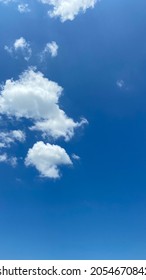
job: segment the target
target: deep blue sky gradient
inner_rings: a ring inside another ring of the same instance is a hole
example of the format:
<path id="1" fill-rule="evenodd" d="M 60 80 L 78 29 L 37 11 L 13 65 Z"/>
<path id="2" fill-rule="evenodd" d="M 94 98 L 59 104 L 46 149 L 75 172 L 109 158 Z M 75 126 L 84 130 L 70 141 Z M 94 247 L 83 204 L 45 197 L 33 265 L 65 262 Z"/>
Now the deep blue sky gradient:
<path id="1" fill-rule="evenodd" d="M 23 161 L 14 169 L 8 165 L 0 164 L 0 259 L 146 259 L 146 38 L 145 34 L 146 26 L 146 2 L 142 0 L 137 1 L 129 0 L 103 0 L 92 10 L 88 10 L 85 15 L 80 15 L 72 22 L 68 21 L 62 24 L 58 19 L 50 19 L 46 14 L 47 8 L 35 1 L 31 1 L 32 12 L 24 15 L 18 14 L 15 5 L 4 6 L 0 4 L 0 57 L 0 82 L 2 83 L 9 78 L 17 79 L 19 74 L 32 65 L 44 73 L 46 77 L 57 82 L 64 87 L 64 93 L 61 99 L 61 105 L 67 114 L 77 120 L 81 115 L 88 119 L 89 125 L 78 131 L 68 144 L 60 140 L 56 142 L 66 149 L 69 154 L 75 153 L 82 157 L 80 161 L 75 162 L 72 168 L 61 168 L 62 176 L 60 180 L 41 179 L 34 168 L 25 168 Z M 22 36 L 33 44 L 33 56 L 28 63 L 21 58 L 16 60 L 4 51 L 4 45 L 11 45 L 15 39 Z M 58 56 L 53 60 L 50 56 L 42 65 L 36 55 L 44 46 L 48 42 L 54 40 L 59 46 Z M 32 134 L 28 131 L 28 142 L 24 145 L 14 146 L 11 152 L 25 157 L 28 149 L 35 143 L 36 139 L 32 138 Z M 121 89 L 117 87 L 116 82 L 122 79 L 125 85 Z M 18 128 L 22 129 L 24 124 L 20 123 Z"/>

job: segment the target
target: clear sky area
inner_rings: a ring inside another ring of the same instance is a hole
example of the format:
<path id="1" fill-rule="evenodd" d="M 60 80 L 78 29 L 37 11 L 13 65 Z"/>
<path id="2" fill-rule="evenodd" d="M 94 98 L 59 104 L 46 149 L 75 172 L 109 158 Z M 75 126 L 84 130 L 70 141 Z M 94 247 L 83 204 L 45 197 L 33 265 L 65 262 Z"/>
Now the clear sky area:
<path id="1" fill-rule="evenodd" d="M 127 259 L 146 259 L 146 34 L 146 1 L 120 0 L 65 0 L 31 0 L 27 1 L 11 0 L 0 0 L 0 146 L 0 259 Z"/>

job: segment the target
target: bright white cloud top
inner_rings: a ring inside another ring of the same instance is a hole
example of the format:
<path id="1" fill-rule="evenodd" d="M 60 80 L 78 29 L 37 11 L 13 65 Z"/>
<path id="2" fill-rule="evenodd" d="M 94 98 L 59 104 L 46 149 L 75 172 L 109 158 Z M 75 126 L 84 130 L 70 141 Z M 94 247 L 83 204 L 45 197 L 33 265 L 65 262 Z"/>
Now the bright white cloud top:
<path id="1" fill-rule="evenodd" d="M 85 13 L 87 9 L 91 8 L 95 8 L 94 7 L 97 1 L 99 2 L 102 0 L 37 0 L 43 4 L 48 4 L 52 9 L 50 8 L 49 12 L 48 10 L 48 14 L 51 18 L 55 17 L 59 17 L 61 21 L 62 22 L 66 22 L 64 21 L 70 20 L 70 21 L 74 20 L 76 16 L 80 13 Z M 21 2 L 18 6 L 18 11 L 21 13 L 25 13 L 30 12 L 30 10 L 28 4 L 22 3 Z M 5 4 L 6 4 L 17 1 L 18 0 L 0 0 L 0 4 L 1 2 Z"/>
<path id="2" fill-rule="evenodd" d="M 60 177 L 60 175 L 59 166 L 64 165 L 72 165 L 72 162 L 70 158 L 64 149 L 57 145 L 52 145 L 48 143 L 46 144 L 41 141 L 34 144 L 34 146 L 30 149 L 29 149 L 25 162 L 26 166 L 33 166 L 38 170 L 42 177 L 46 177 L 55 179 Z"/>
<path id="3" fill-rule="evenodd" d="M 37 130 L 41 131 L 44 137 L 52 137 L 55 139 L 62 137 L 69 141 L 74 134 L 74 130 L 87 122 L 84 118 L 79 122 L 75 122 L 73 119 L 68 117 L 62 109 L 61 110 L 58 103 L 63 89 L 56 83 L 45 78 L 41 72 L 36 72 L 32 69 L 29 69 L 22 74 L 17 81 L 11 80 L 7 80 L 5 84 L 2 89 L 0 97 L 0 114 L 6 115 L 9 117 L 14 117 L 18 119 L 22 118 L 26 118 L 32 120 L 34 124 L 31 128 L 33 130 Z"/>
<path id="4" fill-rule="evenodd" d="M 67 20 L 74 20 L 75 17 L 81 12 L 85 13 L 88 8 L 94 8 L 95 4 L 96 4 L 97 0 L 39 0 L 44 4 L 48 4 L 52 6 L 54 8 L 48 12 L 49 16 L 52 17 L 60 17 L 61 21 L 64 22 Z"/>
<path id="5" fill-rule="evenodd" d="M 21 37 L 17 39 L 16 38 L 15 42 L 14 42 L 12 47 L 8 47 L 7 44 L 4 48 L 8 53 L 13 54 L 13 53 L 16 54 L 20 52 L 21 52 L 21 53 L 26 61 L 28 61 L 30 58 L 32 54 L 32 51 L 30 45 L 26 40 L 25 38 Z"/>

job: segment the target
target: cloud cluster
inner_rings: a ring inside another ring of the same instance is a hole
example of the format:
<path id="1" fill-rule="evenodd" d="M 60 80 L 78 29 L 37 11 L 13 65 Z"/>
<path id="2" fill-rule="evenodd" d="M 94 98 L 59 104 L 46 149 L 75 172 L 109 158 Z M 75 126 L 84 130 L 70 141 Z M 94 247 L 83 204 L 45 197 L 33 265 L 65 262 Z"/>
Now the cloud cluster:
<path id="1" fill-rule="evenodd" d="M 48 143 L 46 144 L 41 141 L 39 141 L 30 149 L 29 150 L 26 158 L 25 161 L 26 166 L 35 166 L 36 168 L 40 173 L 42 177 L 46 177 L 53 178 L 55 179 L 60 177 L 59 166 L 62 165 L 71 165 L 72 163 L 71 159 L 70 158 L 64 149 L 57 145 L 52 145 Z"/>
<path id="2" fill-rule="evenodd" d="M 30 68 L 22 73 L 17 80 L 9 79 L 1 86 L 0 99 L 0 116 L 7 116 L 8 119 L 16 120 L 25 119 L 29 120 L 29 122 L 24 122 L 25 125 L 29 123 L 29 129 L 32 131 L 38 131 L 45 140 L 36 142 L 28 151 L 25 161 L 25 166 L 32 166 L 36 168 L 42 177 L 52 178 L 55 179 L 60 177 L 60 167 L 63 165 L 72 165 L 74 160 L 80 160 L 79 156 L 75 154 L 72 154 L 72 160 L 65 150 L 62 147 L 48 143 L 43 143 L 46 141 L 52 140 L 56 141 L 60 137 L 67 141 L 69 141 L 74 135 L 76 129 L 87 124 L 87 120 L 83 118 L 79 121 L 74 120 L 66 114 L 62 108 L 60 108 L 59 103 L 63 88 L 56 83 L 44 77 L 42 73 L 33 68 Z M 48 13 L 50 17 L 59 17 L 62 22 L 69 20 L 73 20 L 80 12 L 85 13 L 88 8 L 93 8 L 98 0 L 39 0 L 41 3 L 50 5 L 50 9 Z M 11 46 L 5 46 L 4 48 L 11 56 L 12 54 L 16 59 L 20 53 L 27 62 L 31 58 L 32 54 L 31 44 L 23 37 L 16 39 Z M 6 148 L 10 148 L 13 143 L 17 142 L 24 142 L 26 137 L 23 131 L 19 130 L 12 130 L 8 132 L 4 131 L 0 131 L 0 151 L 6 150 Z M 39 55 L 41 60 L 43 61 L 48 53 L 55 58 L 58 54 L 58 48 L 57 42 L 53 41 L 46 44 L 45 47 Z M 31 11 L 28 4 L 21 3 L 16 0 L 0 0 L 0 2 L 7 4 L 10 2 L 16 2 L 18 11 L 21 13 L 27 13 Z M 17 165 L 17 158 L 8 156 L 6 152 L 0 154 L 0 162 L 4 162 L 10 164 L 14 167 Z"/>
<path id="3" fill-rule="evenodd" d="M 97 1 L 100 2 L 100 0 L 37 0 L 43 4 L 47 4 L 51 7 L 53 8 L 48 11 L 48 15 L 52 18 L 57 17 L 59 17 L 62 22 L 64 22 L 68 20 L 74 20 L 74 19 L 80 12 L 85 13 L 87 9 L 91 8 L 95 8 L 94 7 Z M 22 3 L 18 5 L 18 8 L 17 8 L 20 13 L 25 13 L 30 12 L 30 9 L 28 4 L 24 4 Z M 0 0 L 0 4 L 2 1 L 2 3 L 7 4 L 11 2 L 17 2 L 17 0 Z"/>
<path id="4" fill-rule="evenodd" d="M 3 116 L 3 115 L 13 119 L 28 119 L 32 123 L 31 130 L 37 130 L 41 132 L 42 137 L 51 138 L 55 140 L 62 136 L 67 142 L 72 138 L 77 128 L 82 126 L 87 123 L 87 119 L 83 119 L 79 122 L 75 122 L 72 118 L 68 117 L 64 111 L 59 106 L 59 101 L 63 88 L 56 83 L 45 78 L 41 72 L 37 72 L 34 68 L 29 68 L 28 70 L 22 73 L 18 80 L 14 81 L 13 79 L 7 80 L 3 86 L 1 86 L 0 103 L 0 115 Z M 27 166 L 31 165 L 36 167 L 36 169 L 40 172 L 41 176 L 52 178 L 60 178 L 59 165 L 71 165 L 72 161 L 64 149 L 56 145 L 46 144 L 42 142 L 37 142 L 28 152 L 25 162 Z M 12 130 L 14 131 L 0 133 L 1 148 L 6 148 L 16 141 L 25 142 L 25 134 L 20 130 Z M 13 161 L 13 167 L 15 164 L 14 159 L 8 159 L 7 154 L 3 154 L 0 161 L 12 163 Z M 73 159 L 78 159 L 80 158 L 74 155 Z"/>
<path id="5" fill-rule="evenodd" d="M 24 132 L 20 130 L 11 130 L 13 131 L 4 132 L 0 132 L 0 150 L 1 152 L 7 148 L 10 148 L 12 144 L 14 144 L 16 142 L 24 142 L 26 137 Z M 12 156 L 7 156 L 9 155 L 5 152 L 0 154 L 0 163 L 5 163 L 9 164 L 13 167 L 15 167 L 17 164 L 17 158 Z"/>
<path id="6" fill-rule="evenodd" d="M 84 12 L 85 13 L 88 8 L 94 8 L 95 5 L 97 0 L 39 0 L 44 4 L 48 4 L 54 8 L 48 12 L 50 17 L 60 17 L 61 21 L 64 22 L 67 20 L 74 20 L 74 19 L 80 12 Z"/>
<path id="7" fill-rule="evenodd" d="M 16 54 L 14 55 L 21 53 L 25 60 L 28 61 L 30 58 L 32 54 L 32 49 L 31 51 L 30 43 L 27 42 L 25 38 L 21 37 L 17 39 L 16 39 L 11 47 L 10 47 L 6 45 L 5 45 L 4 49 L 10 54 Z"/>
<path id="8" fill-rule="evenodd" d="M 19 55 L 23 56 L 23 58 L 28 62 L 32 55 L 32 49 L 30 43 L 26 41 L 27 40 L 23 37 L 19 37 L 21 38 L 16 39 L 12 45 L 13 46 L 9 46 L 5 45 L 4 48 L 10 55 L 14 55 L 15 58 L 19 57 L 17 56 Z M 56 57 L 58 54 L 58 49 L 59 47 L 55 41 L 53 41 L 46 44 L 44 48 L 39 55 L 40 57 L 41 62 L 43 62 L 45 60 L 48 53 L 53 57 Z M 19 11 L 22 13 L 28 12 L 27 8 L 28 8 L 27 4 L 19 4 L 18 7 Z"/>

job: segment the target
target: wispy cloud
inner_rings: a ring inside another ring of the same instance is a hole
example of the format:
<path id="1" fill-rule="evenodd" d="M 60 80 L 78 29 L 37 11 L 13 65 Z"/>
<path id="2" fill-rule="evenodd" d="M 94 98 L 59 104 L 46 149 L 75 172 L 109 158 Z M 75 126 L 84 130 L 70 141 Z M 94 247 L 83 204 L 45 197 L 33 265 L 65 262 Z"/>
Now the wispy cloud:
<path id="1" fill-rule="evenodd" d="M 13 131 L 5 132 L 0 132 L 0 148 L 9 147 L 12 145 L 10 144 L 17 142 L 15 141 L 20 142 L 24 142 L 25 140 L 25 133 L 23 131 L 19 130 L 11 130 Z"/>
<path id="2" fill-rule="evenodd" d="M 5 45 L 4 49 L 10 54 L 13 55 L 13 54 L 15 55 L 21 53 L 19 54 L 23 55 L 24 59 L 27 61 L 29 60 L 32 54 L 32 49 L 31 51 L 30 43 L 26 41 L 26 39 L 22 37 L 21 37 L 17 39 L 16 39 L 13 44 L 13 45 L 9 47 L 10 46 Z"/>
<path id="3" fill-rule="evenodd" d="M 24 3 L 18 5 L 18 11 L 21 13 L 29 13 L 31 11 L 28 4 L 22 4 Z"/>
<path id="4" fill-rule="evenodd" d="M 52 57 L 56 57 L 58 54 L 58 49 L 59 47 L 55 41 L 53 41 L 51 42 L 46 44 L 43 50 L 40 55 L 41 61 L 42 61 L 47 57 L 45 56 L 49 53 Z"/>
<path id="5" fill-rule="evenodd" d="M 116 84 L 119 88 L 123 88 L 125 84 L 124 80 L 117 80 Z"/>
<path id="6" fill-rule="evenodd" d="M 0 0 L 0 3 L 7 4 L 13 2 L 15 2 L 15 0 Z"/>
<path id="7" fill-rule="evenodd" d="M 5 152 L 4 154 L 0 154 L 0 163 L 4 163 L 9 164 L 13 167 L 16 167 L 17 163 L 17 158 L 15 157 L 9 157 Z"/>

